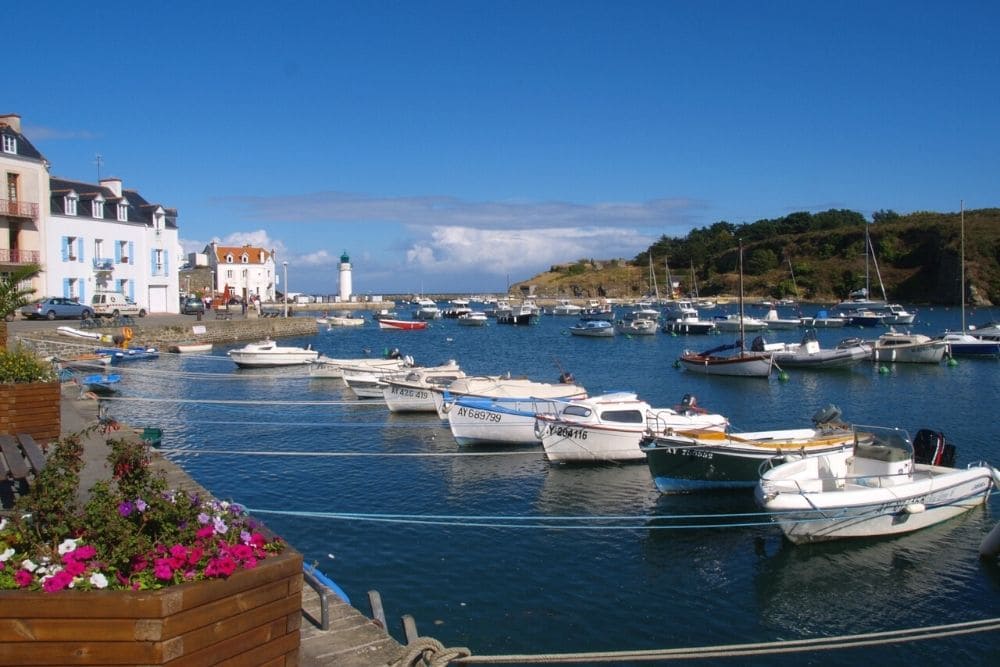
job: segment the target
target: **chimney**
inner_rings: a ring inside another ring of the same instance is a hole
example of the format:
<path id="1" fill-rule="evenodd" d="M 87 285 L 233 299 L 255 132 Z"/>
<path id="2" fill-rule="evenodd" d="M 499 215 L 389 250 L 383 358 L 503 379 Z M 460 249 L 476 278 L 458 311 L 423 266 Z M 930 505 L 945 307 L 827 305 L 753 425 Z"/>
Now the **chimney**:
<path id="1" fill-rule="evenodd" d="M 5 114 L 0 116 L 0 123 L 5 123 L 11 127 L 15 131 L 19 133 L 21 132 L 21 117 L 17 114 Z"/>
<path id="2" fill-rule="evenodd" d="M 100 185 L 111 190 L 119 199 L 122 195 L 122 182 L 121 178 L 111 177 L 100 180 Z"/>

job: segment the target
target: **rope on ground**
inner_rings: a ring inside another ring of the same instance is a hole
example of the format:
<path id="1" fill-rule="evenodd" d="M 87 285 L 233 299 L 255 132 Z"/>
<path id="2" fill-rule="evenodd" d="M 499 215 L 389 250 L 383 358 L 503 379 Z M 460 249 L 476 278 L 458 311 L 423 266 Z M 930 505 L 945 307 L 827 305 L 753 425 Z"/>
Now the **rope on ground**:
<path id="1" fill-rule="evenodd" d="M 392 667 L 445 667 L 455 661 L 470 656 L 472 652 L 467 648 L 463 647 L 445 648 L 441 642 L 431 637 L 418 637 L 405 646 L 406 652 L 396 661 L 392 663 Z"/>
<path id="2" fill-rule="evenodd" d="M 452 660 L 458 664 L 464 665 L 481 664 L 535 664 L 620 662 L 624 660 L 684 660 L 714 658 L 730 658 L 837 650 L 912 642 L 1000 630 L 1000 617 L 959 623 L 835 637 L 670 649 L 634 650 L 599 652 L 491 655 L 460 657 Z"/>

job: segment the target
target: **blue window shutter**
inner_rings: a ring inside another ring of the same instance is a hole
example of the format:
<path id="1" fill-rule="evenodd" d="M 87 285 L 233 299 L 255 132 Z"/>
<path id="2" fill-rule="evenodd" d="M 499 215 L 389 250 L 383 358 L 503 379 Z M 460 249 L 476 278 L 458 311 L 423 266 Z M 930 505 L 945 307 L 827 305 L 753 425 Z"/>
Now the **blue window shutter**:
<path id="1" fill-rule="evenodd" d="M 83 263 L 84 261 L 84 242 L 83 238 L 78 238 L 78 252 L 77 254 L 78 262 Z"/>
<path id="2" fill-rule="evenodd" d="M 128 254 L 129 264 L 135 264 L 135 259 L 134 242 L 130 241 L 128 244 Z"/>
<path id="3" fill-rule="evenodd" d="M 69 298 L 70 294 L 70 282 L 69 278 L 63 278 L 63 298 Z"/>
<path id="4" fill-rule="evenodd" d="M 69 241 L 68 237 L 63 236 L 61 242 L 61 247 L 62 259 L 64 262 L 68 260 L 69 250 Z"/>
<path id="5" fill-rule="evenodd" d="M 130 299 L 135 300 L 135 279 L 130 279 L 128 283 L 128 295 Z"/>
<path id="6" fill-rule="evenodd" d="M 116 242 L 114 243 L 115 253 L 115 263 L 120 265 L 121 261 L 121 247 L 120 243 Z"/>
<path id="7" fill-rule="evenodd" d="M 150 261 L 150 274 L 154 276 L 157 275 L 156 266 L 156 254 L 155 250 L 151 250 Z"/>

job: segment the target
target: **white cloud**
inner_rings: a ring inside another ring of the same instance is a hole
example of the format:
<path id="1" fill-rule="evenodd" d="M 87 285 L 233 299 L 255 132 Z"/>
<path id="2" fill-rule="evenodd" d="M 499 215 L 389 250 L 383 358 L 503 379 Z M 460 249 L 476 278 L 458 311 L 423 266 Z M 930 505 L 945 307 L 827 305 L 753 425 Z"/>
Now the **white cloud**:
<path id="1" fill-rule="evenodd" d="M 407 263 L 420 270 L 432 273 L 475 271 L 501 275 L 512 272 L 545 270 L 551 265 L 587 258 L 606 259 L 617 257 L 631 257 L 655 241 L 657 237 L 642 234 L 634 230 L 615 228 L 554 228 L 525 230 L 486 230 L 467 227 L 442 226 L 431 229 L 427 238 L 415 241 L 406 252 Z"/>

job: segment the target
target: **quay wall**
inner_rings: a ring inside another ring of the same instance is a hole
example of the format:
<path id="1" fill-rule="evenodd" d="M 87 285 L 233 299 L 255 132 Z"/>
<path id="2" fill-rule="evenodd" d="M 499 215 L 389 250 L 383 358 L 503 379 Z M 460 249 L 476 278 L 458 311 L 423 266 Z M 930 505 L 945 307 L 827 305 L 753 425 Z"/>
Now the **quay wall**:
<path id="1" fill-rule="evenodd" d="M 152 347 L 165 353 L 172 344 L 196 342 L 210 342 L 216 344 L 224 344 L 309 335 L 316 333 L 317 325 L 313 317 L 303 316 L 284 318 L 262 318 L 250 317 L 244 319 L 236 314 L 235 319 L 225 320 L 205 319 L 185 324 L 148 325 L 138 318 L 130 328 L 133 336 L 130 345 L 134 347 Z M 64 356 L 93 351 L 94 347 L 111 347 L 111 343 L 65 335 L 51 329 L 19 333 L 11 338 L 13 342 L 32 349 L 42 356 Z M 122 327 L 103 327 L 85 330 L 92 333 L 110 336 L 122 335 Z"/>

